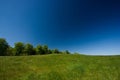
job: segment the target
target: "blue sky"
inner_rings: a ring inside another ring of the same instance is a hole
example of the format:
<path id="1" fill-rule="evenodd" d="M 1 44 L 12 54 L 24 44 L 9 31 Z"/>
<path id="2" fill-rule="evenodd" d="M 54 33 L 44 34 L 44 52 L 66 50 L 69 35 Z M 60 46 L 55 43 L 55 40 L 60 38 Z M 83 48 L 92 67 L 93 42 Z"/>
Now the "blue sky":
<path id="1" fill-rule="evenodd" d="M 66 50 L 66 49 L 72 52 L 78 52 L 84 54 L 106 55 L 107 54 L 120 54 L 120 6 L 120 2 L 117 0 L 66 0 L 0 0 L 0 37 L 5 38 L 11 46 L 13 46 L 15 42 L 22 41 L 20 42 L 28 43 L 28 42 L 34 45 L 41 44 L 47 44 L 51 49 L 56 48 L 60 49 L 61 50 Z"/>

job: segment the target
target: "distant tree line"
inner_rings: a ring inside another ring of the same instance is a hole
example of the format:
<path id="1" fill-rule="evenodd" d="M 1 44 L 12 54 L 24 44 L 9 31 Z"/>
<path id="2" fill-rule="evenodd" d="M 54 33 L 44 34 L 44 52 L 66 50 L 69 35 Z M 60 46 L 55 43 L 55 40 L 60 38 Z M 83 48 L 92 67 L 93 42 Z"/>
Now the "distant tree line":
<path id="1" fill-rule="evenodd" d="M 16 42 L 14 45 L 14 47 L 11 47 L 6 40 L 7 39 L 1 38 L 0 39 L 0 56 L 13 56 L 28 55 L 38 55 L 53 54 L 69 54 L 71 53 L 67 50 L 63 51 L 59 51 L 58 49 L 49 49 L 47 45 L 43 45 L 43 46 L 39 44 L 35 47 L 31 44 L 29 43 L 25 44 L 22 42 Z"/>

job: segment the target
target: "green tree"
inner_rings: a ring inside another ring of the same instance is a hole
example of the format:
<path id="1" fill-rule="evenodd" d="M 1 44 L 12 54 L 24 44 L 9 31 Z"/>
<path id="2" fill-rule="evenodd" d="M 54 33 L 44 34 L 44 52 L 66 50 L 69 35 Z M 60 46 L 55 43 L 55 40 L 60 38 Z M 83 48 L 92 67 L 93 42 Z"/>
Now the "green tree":
<path id="1" fill-rule="evenodd" d="M 52 50 L 50 48 L 48 51 L 48 54 L 52 54 Z"/>
<path id="2" fill-rule="evenodd" d="M 33 55 L 34 54 L 33 45 L 32 45 L 28 43 L 26 45 L 25 43 L 24 52 L 25 54 L 29 55 Z"/>
<path id="3" fill-rule="evenodd" d="M 69 54 L 71 53 L 67 50 L 66 49 L 65 54 Z"/>
<path id="4" fill-rule="evenodd" d="M 15 56 L 14 48 L 13 48 L 9 46 L 9 48 L 7 50 L 7 54 L 5 55 L 10 56 Z"/>
<path id="5" fill-rule="evenodd" d="M 16 55 L 23 55 L 24 47 L 24 43 L 20 42 L 16 42 L 18 43 L 15 43 L 15 47 L 14 47 Z"/>
<path id="6" fill-rule="evenodd" d="M 61 52 L 57 49 L 55 49 L 54 48 L 53 53 L 58 54 Z"/>
<path id="7" fill-rule="evenodd" d="M 44 52 L 42 47 L 39 43 L 39 45 L 37 45 L 36 50 L 36 54 L 44 54 Z"/>
<path id="8" fill-rule="evenodd" d="M 48 46 L 46 45 L 44 45 L 43 48 L 44 53 L 42 54 L 48 54 Z"/>
<path id="9" fill-rule="evenodd" d="M 37 53 L 36 52 L 36 48 L 33 47 L 32 53 L 29 55 L 36 55 Z"/>
<path id="10" fill-rule="evenodd" d="M 0 38 L 0 56 L 4 56 L 8 54 L 6 53 L 8 48 L 9 48 L 9 46 L 7 42 L 4 38 Z"/>

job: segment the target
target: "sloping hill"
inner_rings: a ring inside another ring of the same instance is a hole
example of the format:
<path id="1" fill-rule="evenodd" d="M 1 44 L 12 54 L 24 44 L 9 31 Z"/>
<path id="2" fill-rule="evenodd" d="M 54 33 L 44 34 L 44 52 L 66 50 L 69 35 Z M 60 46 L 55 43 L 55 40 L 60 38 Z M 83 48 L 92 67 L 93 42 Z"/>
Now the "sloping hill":
<path id="1" fill-rule="evenodd" d="M 28 56 L 1 56 L 0 59 L 0 80 L 120 80 L 120 56 L 93 56 L 77 55 L 73 54 L 75 55 L 70 54 L 70 55 L 61 54 L 59 55 L 46 55 Z"/>

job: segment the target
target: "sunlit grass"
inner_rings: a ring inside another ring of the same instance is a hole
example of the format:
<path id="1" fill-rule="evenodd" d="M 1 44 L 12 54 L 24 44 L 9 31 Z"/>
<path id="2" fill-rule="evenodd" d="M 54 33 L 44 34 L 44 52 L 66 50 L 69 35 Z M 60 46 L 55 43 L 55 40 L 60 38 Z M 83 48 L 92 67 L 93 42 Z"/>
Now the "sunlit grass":
<path id="1" fill-rule="evenodd" d="M 53 54 L 55 55 L 50 55 L 24 56 L 7 56 L 5 57 L 1 56 L 0 59 L 0 80 L 120 80 L 120 56 L 93 56 L 75 55 L 67 55 L 63 54 L 57 55 Z"/>

